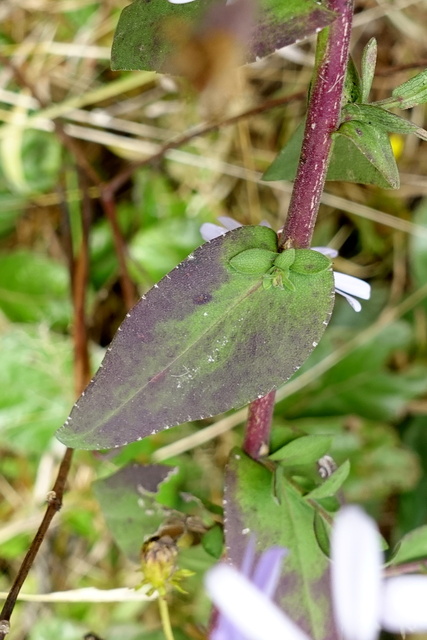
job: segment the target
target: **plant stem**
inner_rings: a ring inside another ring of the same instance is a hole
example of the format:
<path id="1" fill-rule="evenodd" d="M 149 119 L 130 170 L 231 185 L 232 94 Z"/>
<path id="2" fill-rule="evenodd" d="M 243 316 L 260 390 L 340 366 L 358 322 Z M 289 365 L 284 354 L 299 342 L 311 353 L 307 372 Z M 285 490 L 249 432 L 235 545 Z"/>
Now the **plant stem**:
<path id="1" fill-rule="evenodd" d="M 174 638 L 170 621 L 169 611 L 167 603 L 166 598 L 162 596 L 159 596 L 158 601 L 160 615 L 163 629 L 166 640 L 174 640 Z"/>
<path id="2" fill-rule="evenodd" d="M 249 413 L 245 433 L 245 439 L 243 447 L 244 451 L 253 459 L 258 459 L 261 455 L 265 455 L 268 451 L 268 447 L 271 424 L 275 401 L 275 391 L 272 391 L 265 396 L 256 400 L 249 405 Z"/>
<path id="3" fill-rule="evenodd" d="M 327 7 L 339 15 L 332 25 L 319 34 L 316 53 L 316 64 L 310 96 L 301 154 L 293 190 L 287 219 L 279 243 L 280 247 L 306 248 L 310 246 L 329 163 L 332 141 L 331 135 L 339 127 L 342 95 L 348 59 L 353 9 L 353 0 L 329 0 Z"/>
<path id="4" fill-rule="evenodd" d="M 353 10 L 353 0 L 329 0 L 328 8 L 337 13 L 337 18 L 331 26 L 321 32 L 318 37 L 316 53 L 316 62 L 301 153 L 287 219 L 279 241 L 279 248 L 305 248 L 310 246 L 328 168 L 332 143 L 332 133 L 338 128 L 340 121 L 341 104 L 348 59 Z M 250 404 L 243 448 L 246 453 L 254 459 L 258 459 L 268 444 L 270 435 L 275 393 L 271 392 L 264 397 L 256 400 Z"/>

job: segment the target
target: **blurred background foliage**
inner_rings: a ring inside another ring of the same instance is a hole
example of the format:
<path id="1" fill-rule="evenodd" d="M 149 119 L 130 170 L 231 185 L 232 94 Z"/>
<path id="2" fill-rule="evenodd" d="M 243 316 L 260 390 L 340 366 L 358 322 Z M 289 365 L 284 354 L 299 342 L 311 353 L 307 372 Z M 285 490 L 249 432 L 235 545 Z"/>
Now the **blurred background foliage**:
<path id="1" fill-rule="evenodd" d="M 190 135 L 202 119 L 198 98 L 182 80 L 143 72 L 121 73 L 109 71 L 110 45 L 120 11 L 126 0 L 3 0 L 0 6 L 0 491 L 0 591 L 7 591 L 38 524 L 63 450 L 53 434 L 66 418 L 76 393 L 72 291 L 88 219 L 89 261 L 86 295 L 86 316 L 93 371 L 127 310 L 120 262 L 123 258 L 134 293 L 142 294 L 201 243 L 200 224 L 226 214 L 246 224 L 267 220 L 275 228 L 281 227 L 291 194 L 289 183 L 261 183 L 260 177 L 302 118 L 313 61 L 313 40 L 290 47 L 241 71 L 241 82 L 215 126 L 202 135 Z M 370 281 L 374 294 L 357 315 L 340 298 L 324 339 L 298 374 L 292 393 L 280 393 L 274 418 L 273 447 L 279 447 L 300 433 L 333 434 L 332 454 L 339 464 L 349 457 L 352 471 L 344 486 L 345 499 L 362 503 L 378 520 L 386 538 L 392 546 L 401 535 L 427 522 L 427 288 L 427 145 L 414 137 L 392 136 L 393 147 L 401 174 L 401 188 L 395 192 L 347 183 L 327 183 L 314 244 L 329 244 L 340 251 L 336 269 Z M 223 467 L 232 446 L 241 444 L 242 428 L 229 429 L 198 447 L 193 437 L 215 420 L 187 424 L 106 455 L 77 451 L 61 514 L 57 516 L 23 592 L 41 594 L 92 586 L 108 589 L 139 584 L 138 566 L 125 557 L 113 539 L 92 488 L 92 482 L 118 471 L 124 464 L 164 459 L 180 468 L 164 504 L 182 509 L 182 494 L 193 494 L 213 511 L 221 504 Z M 93 603 L 19 603 L 10 640 L 81 639 L 91 630 L 104 638 L 135 640 L 163 638 L 156 607 L 149 602 Z M 426 0 L 357 0 L 352 52 L 358 63 L 363 46 L 373 35 L 378 39 L 379 58 L 372 99 L 383 99 L 398 85 L 426 65 Z M 209 608 L 196 577 L 187 583 L 189 594 L 175 594 L 170 602 L 176 638 L 202 638 L 200 625 L 206 623 Z M 109 216 L 100 190 L 134 162 L 145 163 L 128 174 L 114 195 L 114 215 Z M 214 559 L 202 547 L 183 551 L 183 566 L 203 571 Z M 259 112 L 227 126 L 222 120 L 256 106 Z M 412 109 L 409 118 L 425 128 L 425 105 Z M 185 132 L 190 133 L 178 148 L 161 151 L 164 143 Z M 98 185 L 79 166 L 84 160 L 99 174 Z M 185 453 L 169 448 L 164 455 L 157 450 L 185 439 Z M 273 101 L 298 92 L 299 96 L 280 108 Z M 141 531 L 140 545 L 153 531 Z"/>

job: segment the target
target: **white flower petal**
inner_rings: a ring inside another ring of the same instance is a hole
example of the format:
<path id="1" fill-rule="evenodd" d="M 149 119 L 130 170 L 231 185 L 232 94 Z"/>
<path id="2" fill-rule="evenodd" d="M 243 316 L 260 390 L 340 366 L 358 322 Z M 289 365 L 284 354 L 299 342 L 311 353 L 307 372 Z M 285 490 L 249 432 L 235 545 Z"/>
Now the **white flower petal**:
<path id="1" fill-rule="evenodd" d="M 221 613 L 223 613 L 248 640 L 262 640 L 283 638 L 287 640 L 309 640 L 307 635 L 270 600 L 240 573 L 232 567 L 223 564 L 216 566 L 206 573 L 205 583 L 207 591 L 212 600 Z"/>
<path id="2" fill-rule="evenodd" d="M 375 640 L 379 629 L 382 557 L 379 534 L 373 521 L 358 507 L 352 506 L 342 508 L 336 518 L 332 532 L 331 559 L 331 582 L 334 613 L 337 625 L 346 640 Z"/>
<path id="3" fill-rule="evenodd" d="M 329 247 L 311 247 L 311 249 L 323 254 L 332 259 L 337 257 L 339 255 L 338 251 Z"/>
<path id="4" fill-rule="evenodd" d="M 370 299 L 371 288 L 369 284 L 362 280 L 349 275 L 334 271 L 335 286 L 338 290 L 356 297 L 366 300 Z"/>
<path id="5" fill-rule="evenodd" d="M 384 581 L 383 592 L 383 603 L 381 619 L 382 626 L 389 631 L 398 633 L 403 632 L 411 632 L 418 633 L 427 632 L 427 576 L 421 575 L 407 575 L 388 579 Z"/>
<path id="6" fill-rule="evenodd" d="M 359 301 L 351 296 L 343 292 L 338 289 L 334 291 L 338 294 L 343 296 L 354 310 L 354 311 L 359 312 L 361 311 L 362 307 Z"/>
<path id="7" fill-rule="evenodd" d="M 200 232 L 202 237 L 205 241 L 209 241 L 215 238 L 225 234 L 227 230 L 220 226 L 212 223 L 203 223 L 200 228 Z"/>
<path id="8" fill-rule="evenodd" d="M 243 225 L 237 222 L 237 221 L 230 217 L 226 216 L 220 216 L 219 215 L 218 220 L 226 229 L 227 230 L 232 230 L 243 226 Z"/>
<path id="9" fill-rule="evenodd" d="M 193 0 L 168 0 L 170 3 L 175 4 L 184 4 L 195 1 Z"/>

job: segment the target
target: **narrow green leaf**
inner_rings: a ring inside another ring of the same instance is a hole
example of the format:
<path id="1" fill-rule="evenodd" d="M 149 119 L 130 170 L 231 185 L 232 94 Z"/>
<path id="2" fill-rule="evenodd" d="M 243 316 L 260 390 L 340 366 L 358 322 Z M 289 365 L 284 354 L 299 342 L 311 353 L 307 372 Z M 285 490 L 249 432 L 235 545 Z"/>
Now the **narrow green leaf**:
<path id="1" fill-rule="evenodd" d="M 310 435 L 297 438 L 269 456 L 269 459 L 280 462 L 286 465 L 300 465 L 309 464 L 315 462 L 329 451 L 332 443 L 332 436 L 324 435 Z"/>
<path id="2" fill-rule="evenodd" d="M 363 51 L 362 58 L 361 89 L 361 102 L 364 103 L 368 101 L 369 95 L 371 89 L 375 71 L 377 55 L 377 43 L 375 38 L 371 38 L 366 45 Z"/>
<path id="3" fill-rule="evenodd" d="M 314 527 L 315 511 L 285 478 L 279 468 L 276 472 L 276 496 L 272 494 L 273 474 L 260 464 L 250 459 L 238 449 L 231 454 L 226 473 L 225 502 L 226 528 L 226 541 L 228 556 L 235 566 L 241 565 L 249 535 L 255 535 L 258 553 L 276 545 L 285 546 L 289 551 L 283 563 L 281 577 L 275 597 L 280 607 L 314 640 L 331 640 L 336 638 L 330 607 L 328 561 L 317 543 Z"/>
<path id="4" fill-rule="evenodd" d="M 427 69 L 426 69 L 404 83 L 400 85 L 393 90 L 392 95 L 396 102 L 396 106 L 402 109 L 407 109 L 427 102 Z"/>
<path id="5" fill-rule="evenodd" d="M 388 135 L 382 130 L 376 127 L 360 121 L 351 121 L 342 124 L 334 135 L 337 138 L 341 136 L 352 142 L 355 147 L 359 150 L 370 164 L 378 171 L 390 188 L 398 188 L 400 183 L 398 171 Z"/>
<path id="6" fill-rule="evenodd" d="M 75 405 L 69 418 L 57 436 L 69 446 L 95 449 L 119 446 L 180 423 L 214 415 L 242 406 L 276 388 L 292 375 L 316 346 L 326 327 L 332 310 L 334 286 L 332 268 L 309 276 L 290 272 L 295 291 L 275 286 L 265 290 L 262 276 L 238 274 L 229 264 L 235 255 L 252 248 L 277 252 L 277 233 L 260 225 L 239 228 L 201 246 L 141 299 L 121 325 L 95 377 Z"/>
<path id="7" fill-rule="evenodd" d="M 199 0 L 180 5 L 170 4 L 167 0 L 150 2 L 143 0 L 136 0 L 122 11 L 113 41 L 111 64 L 112 69 L 167 71 L 168 63 L 176 52 L 176 45 L 168 34 L 168 21 L 176 19 L 181 20 L 180 28 L 183 34 L 196 32 L 208 8 L 226 4 L 217 0 Z M 335 14 L 313 0 L 261 0 L 256 24 L 248 44 L 247 63 L 272 53 L 277 49 L 294 43 L 311 35 L 330 24 L 335 18 Z M 230 26 L 229 33 L 233 38 L 233 26 Z M 203 29 L 206 33 L 206 23 Z"/>
<path id="8" fill-rule="evenodd" d="M 397 545 L 390 560 L 389 564 L 393 566 L 422 559 L 427 561 L 427 524 L 412 531 L 404 536 Z"/>
<path id="9" fill-rule="evenodd" d="M 326 522 L 323 516 L 317 511 L 315 511 L 314 518 L 314 531 L 318 545 L 326 557 L 330 558 L 330 532 L 331 528 Z"/>
<path id="10" fill-rule="evenodd" d="M 316 500 L 321 499 L 335 495 L 348 477 L 350 470 L 350 462 L 347 460 L 320 485 L 305 496 L 308 499 L 314 499 Z"/>
<path id="11" fill-rule="evenodd" d="M 344 86 L 343 90 L 342 103 L 343 104 L 359 102 L 361 101 L 362 91 L 361 82 L 358 71 L 356 67 L 352 58 L 350 57 L 348 62 Z"/>
<path id="12" fill-rule="evenodd" d="M 383 130 L 390 133 L 407 134 L 414 134 L 423 140 L 427 140 L 427 131 L 415 124 L 378 106 L 359 104 L 352 104 L 344 107 L 342 113 L 342 119 L 344 122 L 353 121 L 363 122 Z"/>

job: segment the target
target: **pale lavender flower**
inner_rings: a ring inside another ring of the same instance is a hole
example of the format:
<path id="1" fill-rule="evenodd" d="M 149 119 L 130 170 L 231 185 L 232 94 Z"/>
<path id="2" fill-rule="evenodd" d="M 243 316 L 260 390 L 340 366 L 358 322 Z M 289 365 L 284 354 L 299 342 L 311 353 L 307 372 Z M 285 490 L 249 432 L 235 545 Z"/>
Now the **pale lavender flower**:
<path id="1" fill-rule="evenodd" d="M 333 609 L 336 624 L 344 640 L 376 640 L 381 628 L 398 633 L 427 631 L 427 576 L 418 575 L 384 578 L 382 571 L 382 557 L 380 537 L 375 523 L 358 507 L 351 506 L 342 508 L 334 522 L 331 541 L 331 588 Z M 265 579 L 260 581 L 243 566 L 240 572 L 227 565 L 217 565 L 206 574 L 206 587 L 209 595 L 220 612 L 219 625 L 212 633 L 211 640 L 269 640 L 279 638 L 290 640 L 308 640 L 306 634 L 284 613 L 271 600 L 277 584 L 281 561 L 275 548 L 264 553 L 256 569 Z M 266 583 L 274 586 L 266 589 Z M 258 569 L 264 558 L 263 567 Z M 274 579 L 266 579 L 274 574 Z"/>
<path id="2" fill-rule="evenodd" d="M 272 547 L 263 553 L 254 568 L 255 542 L 253 537 L 248 544 L 240 571 L 226 564 L 220 564 L 209 571 L 206 577 L 206 589 L 219 611 L 217 623 L 210 636 L 210 640 L 265 640 L 269 638 L 286 638 L 290 640 L 310 640 L 304 632 L 274 604 L 272 600 L 280 578 L 281 566 L 286 550 L 281 547 Z"/>
<path id="3" fill-rule="evenodd" d="M 344 297 L 353 309 L 358 313 L 361 309 L 361 303 L 355 298 L 360 298 L 366 300 L 370 298 L 371 288 L 369 284 L 362 280 L 340 272 L 334 271 L 334 275 L 335 289 L 336 293 Z M 243 226 L 231 218 L 224 216 L 218 218 L 222 226 L 211 223 L 203 223 L 200 229 L 201 234 L 204 240 L 208 241 L 238 227 Z M 338 256 L 337 251 L 328 247 L 313 247 L 311 248 L 327 256 L 332 259 Z M 270 226 L 267 222 L 263 221 L 262 226 Z"/>

